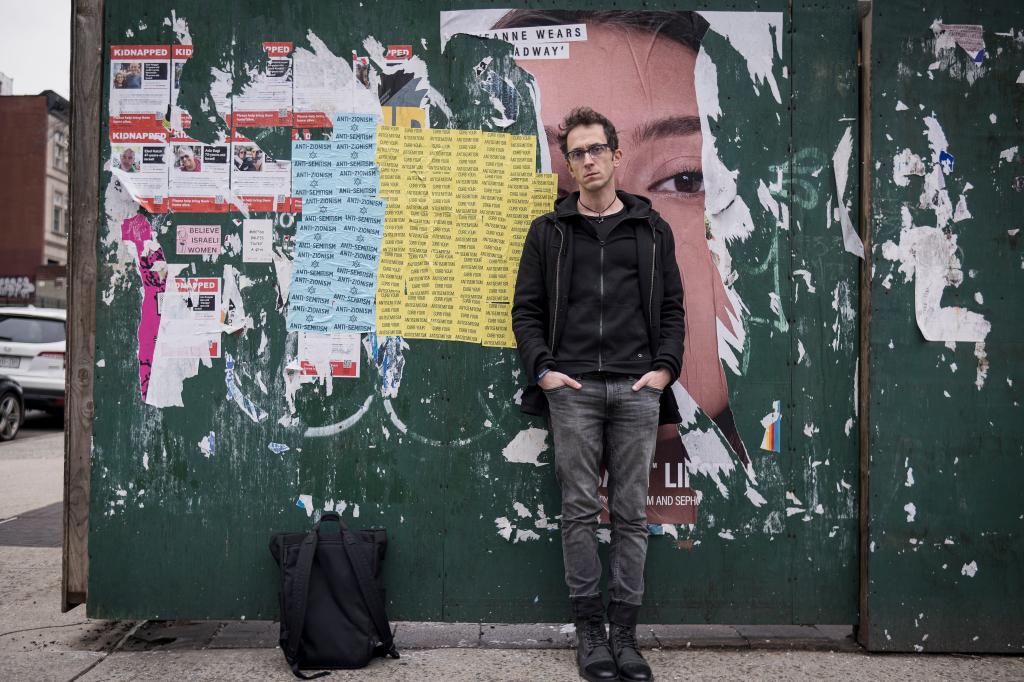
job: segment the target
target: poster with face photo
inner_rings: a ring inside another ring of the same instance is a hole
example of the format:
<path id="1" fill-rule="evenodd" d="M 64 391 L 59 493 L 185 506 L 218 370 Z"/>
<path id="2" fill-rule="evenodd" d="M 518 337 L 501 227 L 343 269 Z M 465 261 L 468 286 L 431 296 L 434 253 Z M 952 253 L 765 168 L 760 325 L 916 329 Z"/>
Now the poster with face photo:
<path id="1" fill-rule="evenodd" d="M 163 124 L 170 100 L 170 45 L 111 45 L 110 50 L 109 119 L 111 133 L 135 131 L 159 132 L 165 130 Z"/>
<path id="2" fill-rule="evenodd" d="M 185 137 L 175 137 L 170 144 L 170 157 L 169 190 L 171 210 L 179 212 L 227 212 L 231 207 L 230 174 L 230 146 L 227 140 L 213 144 L 207 144 Z"/>
<path id="3" fill-rule="evenodd" d="M 108 168 L 141 206 L 151 213 L 167 212 L 169 206 L 168 197 L 168 179 L 169 157 L 168 146 L 159 135 L 154 135 L 154 139 L 147 139 L 144 133 L 130 137 L 126 141 L 111 143 Z"/>
<path id="4" fill-rule="evenodd" d="M 489 123 L 501 129 L 517 123 L 517 116 L 536 115 L 534 126 L 549 142 L 540 150 L 541 170 L 558 173 L 560 197 L 577 190 L 577 180 L 557 140 L 559 124 L 573 108 L 591 106 L 613 122 L 622 156 L 615 171 L 617 189 L 650 198 L 654 208 L 671 226 L 684 287 L 685 337 L 682 374 L 670 388 L 678 404 L 681 425 L 661 425 L 651 472 L 647 512 L 649 524 L 695 524 L 700 493 L 695 493 L 689 479 L 693 471 L 709 476 L 720 490 L 726 489 L 721 478 L 740 470 L 739 487 L 756 485 L 749 455 L 732 410 L 726 368 L 736 372 L 744 344 L 746 305 L 732 286 L 735 278 L 725 240 L 712 233 L 726 206 L 736 216 L 745 206 L 736 194 L 735 174 L 723 167 L 707 129 L 707 116 L 720 114 L 714 68 L 701 47 L 713 20 L 729 39 L 750 62 L 751 69 L 762 68 L 755 58 L 767 63 L 767 77 L 758 74 L 767 97 L 779 101 L 772 69 L 781 48 L 773 36 L 781 35 L 782 18 L 780 13 L 710 13 L 688 12 L 489 10 L 440 12 L 441 47 L 464 34 L 509 43 L 515 67 L 529 74 L 525 79 L 511 72 L 498 56 L 482 58 L 474 70 L 477 85 L 490 99 L 495 112 Z M 731 237 L 739 237 L 750 226 L 749 210 L 744 221 Z M 606 503 L 607 488 L 603 480 L 599 494 Z M 523 91 L 537 110 L 530 112 Z M 705 185 L 705 176 L 715 181 L 713 187 Z M 759 497 L 755 488 L 747 497 Z"/>
<path id="5" fill-rule="evenodd" d="M 260 211 L 290 211 L 291 173 L 291 164 L 289 160 L 274 158 L 264 151 L 257 143 L 242 136 L 236 132 L 231 141 L 231 188 L 234 195 L 246 203 L 249 210 Z"/>

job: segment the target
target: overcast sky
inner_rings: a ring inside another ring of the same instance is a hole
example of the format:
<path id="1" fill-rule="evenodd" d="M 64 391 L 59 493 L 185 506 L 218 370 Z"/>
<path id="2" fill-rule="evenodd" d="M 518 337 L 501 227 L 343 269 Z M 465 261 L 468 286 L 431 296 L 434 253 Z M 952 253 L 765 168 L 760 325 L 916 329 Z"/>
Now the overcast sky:
<path id="1" fill-rule="evenodd" d="M 67 98 L 70 96 L 70 14 L 71 0 L 0 0 L 0 72 L 14 79 L 14 94 L 37 94 L 43 90 L 50 89 Z"/>

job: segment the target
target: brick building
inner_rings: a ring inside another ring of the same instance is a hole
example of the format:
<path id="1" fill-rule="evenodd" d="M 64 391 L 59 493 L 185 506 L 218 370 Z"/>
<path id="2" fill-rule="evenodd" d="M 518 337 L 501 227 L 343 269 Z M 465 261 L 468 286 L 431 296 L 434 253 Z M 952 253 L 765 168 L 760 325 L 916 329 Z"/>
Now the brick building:
<path id="1" fill-rule="evenodd" d="M 0 96 L 0 208 L 0 303 L 32 304 L 49 307 L 66 307 L 66 268 L 70 222 L 69 161 L 69 101 L 48 89 L 37 96 Z"/>

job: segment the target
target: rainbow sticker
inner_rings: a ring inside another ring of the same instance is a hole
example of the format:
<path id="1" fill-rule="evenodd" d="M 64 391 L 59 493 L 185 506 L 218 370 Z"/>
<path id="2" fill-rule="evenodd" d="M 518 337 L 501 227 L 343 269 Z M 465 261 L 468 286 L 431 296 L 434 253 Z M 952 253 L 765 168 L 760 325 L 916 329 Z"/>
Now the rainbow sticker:
<path id="1" fill-rule="evenodd" d="M 760 422 L 765 429 L 765 433 L 761 443 L 761 449 L 777 453 L 781 453 L 781 401 L 775 400 L 772 404 L 772 412 L 766 415 Z"/>

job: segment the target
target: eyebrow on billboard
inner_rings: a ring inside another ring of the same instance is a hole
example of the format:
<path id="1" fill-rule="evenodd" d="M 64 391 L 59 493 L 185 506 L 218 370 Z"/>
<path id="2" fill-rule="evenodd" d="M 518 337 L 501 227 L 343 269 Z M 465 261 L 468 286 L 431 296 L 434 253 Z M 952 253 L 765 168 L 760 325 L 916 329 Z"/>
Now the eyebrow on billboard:
<path id="1" fill-rule="evenodd" d="M 635 129 L 632 134 L 632 142 L 637 145 L 656 139 L 675 136 L 688 136 L 701 132 L 700 119 L 696 116 L 668 116 L 644 122 Z M 550 143 L 555 143 L 558 135 L 558 129 L 552 126 L 545 126 L 544 130 Z"/>
<path id="2" fill-rule="evenodd" d="M 668 116 L 643 123 L 635 129 L 632 135 L 632 139 L 635 144 L 639 144 L 656 139 L 673 136 L 686 136 L 701 132 L 700 119 L 696 116 Z"/>

